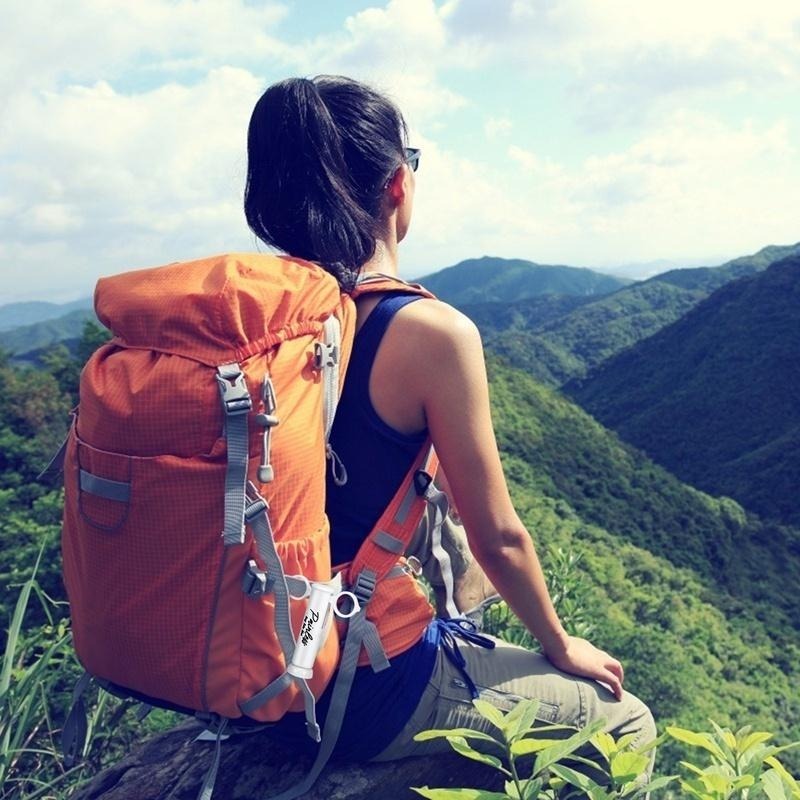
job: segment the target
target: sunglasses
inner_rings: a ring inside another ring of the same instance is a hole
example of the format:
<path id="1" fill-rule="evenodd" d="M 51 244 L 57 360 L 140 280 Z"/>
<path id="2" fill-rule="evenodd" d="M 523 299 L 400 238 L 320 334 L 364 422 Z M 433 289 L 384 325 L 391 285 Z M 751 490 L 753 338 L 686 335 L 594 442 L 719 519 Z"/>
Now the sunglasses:
<path id="1" fill-rule="evenodd" d="M 404 148 L 404 163 L 406 163 L 412 171 L 416 172 L 418 168 L 421 154 L 421 149 L 417 148 Z M 386 181 L 383 186 L 384 190 L 388 187 L 391 181 L 391 175 Z"/>
<path id="2" fill-rule="evenodd" d="M 421 149 L 417 148 L 405 148 L 404 155 L 405 163 L 408 164 L 412 171 L 416 172 L 418 168 L 421 155 Z"/>

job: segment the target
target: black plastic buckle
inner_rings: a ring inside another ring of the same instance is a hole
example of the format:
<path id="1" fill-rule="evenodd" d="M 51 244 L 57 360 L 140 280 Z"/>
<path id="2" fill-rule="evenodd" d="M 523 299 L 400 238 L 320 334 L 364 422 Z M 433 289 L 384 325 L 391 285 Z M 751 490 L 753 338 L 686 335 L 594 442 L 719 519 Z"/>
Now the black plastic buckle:
<path id="1" fill-rule="evenodd" d="M 413 481 L 414 481 L 415 490 L 418 496 L 424 496 L 427 492 L 430 486 L 433 481 L 433 477 L 429 473 L 422 469 L 420 469 L 415 472 Z"/>
<path id="2" fill-rule="evenodd" d="M 256 599 L 263 595 L 271 592 L 274 585 L 274 579 L 265 572 L 260 570 L 255 560 L 250 559 L 242 577 L 242 591 L 250 598 Z"/>

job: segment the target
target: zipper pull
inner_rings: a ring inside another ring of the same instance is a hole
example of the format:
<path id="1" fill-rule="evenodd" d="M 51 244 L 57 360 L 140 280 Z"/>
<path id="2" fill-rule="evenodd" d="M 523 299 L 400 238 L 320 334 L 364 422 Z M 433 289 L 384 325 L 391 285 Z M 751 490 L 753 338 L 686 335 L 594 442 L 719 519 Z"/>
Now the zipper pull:
<path id="1" fill-rule="evenodd" d="M 261 395 L 262 411 L 255 416 L 255 423 L 262 427 L 262 444 L 261 461 L 257 471 L 258 481 L 263 484 L 271 482 L 274 478 L 274 470 L 270 462 L 271 441 L 272 429 L 279 424 L 279 420 L 274 414 L 277 406 L 276 397 L 273 384 L 269 375 L 265 375 L 262 385 Z"/>

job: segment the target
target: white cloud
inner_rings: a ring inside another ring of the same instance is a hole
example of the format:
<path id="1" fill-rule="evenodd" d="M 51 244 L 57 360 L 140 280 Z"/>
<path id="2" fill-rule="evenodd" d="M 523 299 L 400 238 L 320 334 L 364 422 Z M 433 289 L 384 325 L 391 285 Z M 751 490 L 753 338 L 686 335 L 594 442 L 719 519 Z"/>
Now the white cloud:
<path id="1" fill-rule="evenodd" d="M 800 6 L 769 0 L 757 4 L 661 0 L 632 6 L 622 0 L 446 0 L 396 0 L 355 13 L 309 41 L 277 38 L 283 15 L 304 13 L 301 6 L 226 0 L 142 0 L 136 4 L 81 0 L 56 20 L 47 0 L 30 0 L 6 19 L 6 39 L 16 45 L 0 50 L 0 90 L 5 94 L 0 131 L 0 301 L 42 291 L 22 284 L 21 276 L 46 272 L 53 296 L 88 294 L 97 274 L 254 245 L 241 213 L 247 118 L 265 83 L 288 74 L 344 73 L 371 83 L 397 101 L 412 125 L 412 143 L 424 149 L 412 234 L 401 250 L 407 275 L 484 253 L 584 264 L 752 250 L 767 243 L 799 239 L 793 212 L 800 206 L 796 121 L 763 115 L 751 123 L 732 113 L 722 122 L 706 102 L 709 90 L 783 92 L 800 76 Z M 544 150 L 540 135 L 535 146 L 527 139 L 526 114 L 491 108 L 485 85 L 472 92 L 470 77 L 491 64 L 533 104 L 538 100 L 531 76 L 568 75 L 572 97 L 555 88 L 541 109 L 566 114 L 571 100 L 593 125 L 622 119 L 632 124 L 628 141 L 577 162 L 567 160 L 573 139 Z M 477 126 L 451 137 L 448 125 L 468 118 Z M 480 151 L 481 134 L 502 144 Z M 468 140 L 469 158 L 455 149 Z"/>
<path id="2" fill-rule="evenodd" d="M 467 43 L 496 63 L 515 64 L 531 73 L 549 67 L 567 76 L 581 103 L 583 121 L 602 124 L 637 121 L 660 99 L 705 90 L 739 92 L 748 89 L 772 90 L 800 80 L 800 6 L 793 0 L 765 0 L 755 3 L 709 0 L 700 4 L 692 0 L 655 0 L 641 4 L 622 0 L 500 0 L 489 4 L 476 0 L 452 0 L 445 18 L 451 38 L 463 46 Z"/>
<path id="3" fill-rule="evenodd" d="M 74 208 L 61 203 L 43 203 L 34 205 L 28 210 L 28 215 L 21 220 L 23 229 L 31 232 L 39 236 L 48 236 L 59 235 L 79 229 L 83 226 L 84 220 Z"/>
<path id="4" fill-rule="evenodd" d="M 519 145 L 508 146 L 509 167 L 500 175 L 486 166 L 456 158 L 431 144 L 426 145 L 426 171 L 420 175 L 412 235 L 404 250 L 419 267 L 409 272 L 416 275 L 463 258 L 484 254 L 529 258 L 540 261 L 592 266 L 610 262 L 607 253 L 613 253 L 616 262 L 662 258 L 683 259 L 689 253 L 713 263 L 718 252 L 747 254 L 768 243 L 789 244 L 799 240 L 795 210 L 800 206 L 800 167 L 791 129 L 784 123 L 725 125 L 707 114 L 684 112 L 673 115 L 658 132 L 643 135 L 632 146 L 614 153 L 589 157 L 577 165 L 556 164 Z"/>
<path id="5" fill-rule="evenodd" d="M 487 139 L 492 140 L 499 138 L 506 135 L 513 129 L 513 121 L 507 117 L 488 117 L 484 124 L 484 132 Z"/>
<path id="6" fill-rule="evenodd" d="M 562 170 L 561 166 L 550 161 L 541 158 L 531 151 L 516 145 L 510 145 L 507 150 L 507 156 L 528 172 L 535 173 L 540 177 L 552 177 L 561 174 Z"/>
<path id="7" fill-rule="evenodd" d="M 262 88 L 262 81 L 246 71 L 229 67 L 212 70 L 204 80 L 192 86 L 168 84 L 140 94 L 126 95 L 115 91 L 108 83 L 69 87 L 65 91 L 23 95 L 13 98 L 6 111 L 7 131 L 0 142 L 6 168 L 2 183 L 7 194 L 0 226 L 0 235 L 18 270 L 41 270 L 42 244 L 51 238 L 64 247 L 46 251 L 67 253 L 52 274 L 51 291 L 76 295 L 90 293 L 96 274 L 233 248 L 253 246 L 240 211 L 245 169 L 246 126 L 250 111 Z"/>
<path id="8" fill-rule="evenodd" d="M 557 242 L 557 249 L 575 261 L 599 263 L 598 252 L 616 252 L 618 260 L 680 257 L 688 252 L 707 253 L 711 243 L 724 243 L 730 252 L 747 252 L 768 242 L 785 243 L 799 239 L 795 211 L 800 205 L 800 167 L 789 127 L 784 123 L 726 125 L 707 114 L 696 112 L 675 113 L 658 131 L 645 135 L 626 150 L 586 159 L 581 165 L 569 167 L 550 164 L 519 147 L 509 148 L 509 156 L 538 181 L 538 191 L 548 198 L 547 206 L 532 210 L 554 234 L 576 224 L 579 236 L 570 242 Z M 535 252 L 553 251 L 552 241 L 531 242 Z"/>
<path id="9" fill-rule="evenodd" d="M 422 139 L 426 165 L 419 173 L 411 235 L 401 251 L 405 274 L 417 275 L 440 268 L 461 259 L 485 254 L 522 257 L 532 257 L 546 240 L 558 241 L 572 231 L 572 223 L 565 217 L 559 218 L 551 213 L 550 201 L 534 184 L 534 179 L 514 177 L 507 170 L 501 173 L 483 161 L 464 158 L 430 140 Z"/>
<path id="10" fill-rule="evenodd" d="M 341 31 L 318 37 L 303 47 L 301 71 L 308 74 L 325 72 L 346 74 L 369 83 L 392 97 L 408 117 L 420 124 L 435 124 L 438 119 L 467 104 L 467 99 L 442 83 L 439 73 L 445 68 L 457 68 L 473 61 L 474 55 L 471 46 L 452 41 L 444 21 L 444 12 L 431 0 L 390 0 L 384 8 L 370 7 L 347 18 Z"/>
<path id="11" fill-rule="evenodd" d="M 207 69 L 229 63 L 250 64 L 259 59 L 294 64 L 293 49 L 271 34 L 273 29 L 288 12 L 287 6 L 272 2 L 247 3 L 242 0 L 137 0 L 133 2 L 108 2 L 104 0 L 79 0 L 66 4 L 55 4 L 46 0 L 27 0 L 14 4 L 13 13 L 3 14 L 5 46 L 0 51 L 0 94 L 6 95 L 29 89 L 57 88 L 65 83 L 93 83 L 99 78 L 111 81 L 120 76 L 163 70 L 193 68 Z"/>
<path id="12" fill-rule="evenodd" d="M 247 118 L 266 81 L 255 75 L 266 68 L 274 75 L 341 72 L 369 80 L 393 97 L 413 123 L 434 129 L 442 117 L 466 104 L 465 98 L 441 83 L 438 75 L 443 51 L 452 65 L 463 55 L 448 46 L 446 29 L 433 0 L 398 0 L 354 14 L 340 28 L 303 43 L 280 42 L 270 33 L 287 9 L 275 4 L 250 4 L 240 0 L 200 0 L 196 2 L 152 0 L 112 7 L 98 0 L 79 2 L 62 26 L 40 25 L 51 8 L 42 0 L 32 0 L 14 22 L 17 35 L 34 28 L 42 31 L 33 48 L 9 48 L 1 62 L 7 76 L 26 75 L 24 82 L 8 83 L 8 100 L 0 126 L 0 235 L 16 264 L 37 268 L 44 240 L 53 240 L 48 254 L 64 253 L 50 290 L 63 294 L 86 294 L 99 272 L 238 247 L 251 248 L 255 242 L 246 229 L 241 211 Z M 0 295 L 10 292 L 15 279 L 8 275 Z"/>

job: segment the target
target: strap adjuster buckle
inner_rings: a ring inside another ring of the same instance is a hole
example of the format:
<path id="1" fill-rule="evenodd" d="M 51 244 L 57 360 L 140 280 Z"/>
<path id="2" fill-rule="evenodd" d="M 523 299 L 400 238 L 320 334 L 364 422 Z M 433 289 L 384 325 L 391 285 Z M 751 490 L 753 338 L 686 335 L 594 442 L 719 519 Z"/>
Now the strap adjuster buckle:
<path id="1" fill-rule="evenodd" d="M 269 505 L 265 499 L 259 496 L 247 505 L 244 512 L 244 518 L 246 522 L 250 522 L 260 514 L 269 511 Z"/>
<path id="2" fill-rule="evenodd" d="M 249 412 L 253 406 L 252 399 L 249 393 L 243 372 L 237 363 L 218 366 L 216 377 L 224 410 L 227 416 L 234 416 Z"/>
<path id="3" fill-rule="evenodd" d="M 339 362 L 339 349 L 337 345 L 324 342 L 314 342 L 314 367 L 318 370 L 333 367 Z"/>
<path id="4" fill-rule="evenodd" d="M 362 570 L 357 577 L 350 591 L 355 595 L 362 607 L 368 603 L 374 592 L 377 584 L 375 573 L 369 570 Z"/>
<path id="5" fill-rule="evenodd" d="M 242 591 L 249 597 L 255 599 L 263 595 L 271 592 L 274 584 L 274 577 L 269 576 L 266 572 L 260 570 L 255 560 L 250 559 L 242 577 Z"/>
<path id="6" fill-rule="evenodd" d="M 415 472 L 413 481 L 414 483 L 415 490 L 418 496 L 425 496 L 433 481 L 433 477 L 428 472 L 423 469 L 420 469 Z"/>

